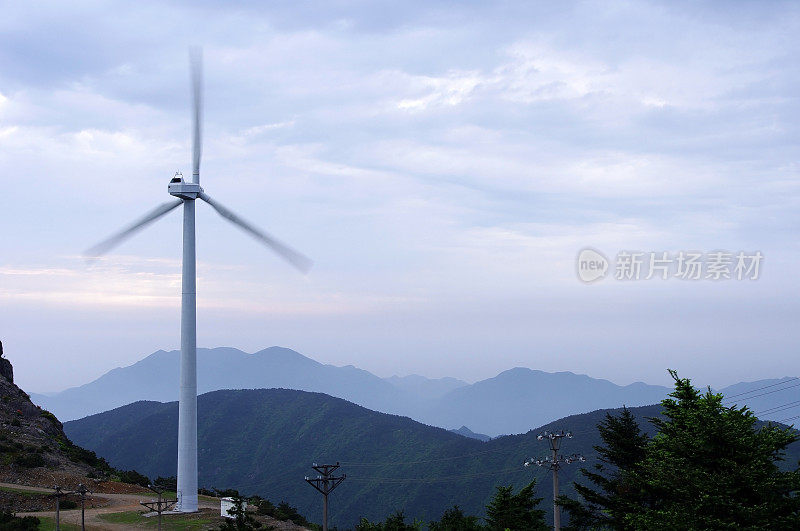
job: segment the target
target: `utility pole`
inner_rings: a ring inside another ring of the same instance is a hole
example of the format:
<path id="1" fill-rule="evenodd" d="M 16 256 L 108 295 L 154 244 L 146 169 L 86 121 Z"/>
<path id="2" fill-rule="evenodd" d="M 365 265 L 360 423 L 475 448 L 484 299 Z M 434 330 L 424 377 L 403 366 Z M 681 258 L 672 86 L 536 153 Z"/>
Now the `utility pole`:
<path id="1" fill-rule="evenodd" d="M 561 527 L 560 518 L 560 506 L 557 501 L 559 494 L 559 483 L 558 472 L 562 465 L 569 464 L 576 461 L 585 462 L 584 456 L 576 454 L 565 456 L 558 454 L 561 444 L 562 439 L 567 438 L 572 438 L 572 433 L 561 431 L 557 433 L 544 431 L 544 433 L 537 436 L 537 440 L 541 441 L 546 439 L 549 440 L 552 456 L 542 459 L 536 459 L 532 458 L 524 463 L 524 466 L 534 465 L 551 469 L 553 474 L 553 493 L 554 515 L 554 530 L 559 531 Z"/>
<path id="2" fill-rule="evenodd" d="M 165 489 L 161 486 L 153 485 L 148 485 L 148 489 L 149 489 L 158 494 L 158 501 L 140 502 L 140 504 L 158 513 L 158 531 L 161 531 L 162 527 L 162 512 L 167 511 L 177 503 L 178 499 L 170 500 L 162 500 L 162 495 Z"/>
<path id="3" fill-rule="evenodd" d="M 85 531 L 85 499 L 87 492 L 89 492 L 86 486 L 80 483 L 75 492 L 81 495 L 81 527 L 82 531 Z"/>
<path id="4" fill-rule="evenodd" d="M 312 464 L 312 468 L 320 474 L 317 478 L 310 478 L 306 475 L 305 480 L 323 495 L 323 531 L 328 531 L 328 496 L 337 486 L 343 482 L 346 477 L 346 474 L 336 477 L 330 475 L 340 466 L 338 462 L 334 465 L 324 464 L 322 465 Z"/>
<path id="5" fill-rule="evenodd" d="M 61 486 L 56 485 L 52 488 L 56 491 L 53 495 L 56 499 L 56 517 L 55 521 L 56 527 L 56 531 L 60 531 L 60 501 L 61 497 L 66 497 L 69 493 L 63 492 Z"/>

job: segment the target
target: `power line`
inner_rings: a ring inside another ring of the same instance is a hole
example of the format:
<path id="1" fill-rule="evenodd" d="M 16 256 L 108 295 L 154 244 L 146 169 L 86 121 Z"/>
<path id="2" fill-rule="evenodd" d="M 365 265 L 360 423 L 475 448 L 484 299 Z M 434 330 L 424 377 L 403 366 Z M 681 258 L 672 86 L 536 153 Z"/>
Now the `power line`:
<path id="1" fill-rule="evenodd" d="M 512 472 L 518 472 L 520 468 L 514 467 L 494 471 L 445 476 L 425 478 L 410 478 L 383 476 L 369 476 L 347 475 L 348 481 L 365 482 L 371 482 L 378 481 L 382 482 L 401 483 L 415 482 L 420 483 L 433 483 L 450 481 L 496 475 Z M 272 480 L 257 483 L 245 484 L 238 484 L 234 485 L 237 489 L 256 488 L 270 484 L 276 478 L 293 475 L 297 472 L 291 471 L 280 474 L 271 475 Z M 519 450 L 509 450 L 509 452 L 519 452 Z M 339 465 L 344 466 L 343 462 Z"/>
<path id="2" fill-rule="evenodd" d="M 753 389 L 740 393 L 733 395 L 726 396 L 726 400 L 755 392 L 772 387 L 780 385 L 796 380 L 800 379 L 800 377 L 792 377 L 792 378 L 771 384 L 758 388 Z"/>
<path id="3" fill-rule="evenodd" d="M 770 391 L 756 395 L 742 398 L 742 400 L 749 400 L 763 396 L 786 390 L 792 388 L 800 386 L 800 383 L 799 383 L 786 387 Z M 730 402 L 732 398 L 734 398 L 749 393 L 744 393 L 732 396 L 724 399 L 723 402 Z M 778 384 L 773 384 L 770 386 L 766 386 L 762 388 L 749 391 L 752 392 L 758 391 Z M 781 383 L 788 383 L 788 379 L 787 381 Z M 800 377 L 797 377 L 796 379 L 800 378 Z"/>
<path id="4" fill-rule="evenodd" d="M 365 482 L 370 481 L 376 481 L 398 483 L 416 482 L 417 483 L 431 483 L 452 481 L 496 475 L 504 473 L 520 471 L 518 467 L 504 469 L 486 472 L 434 477 L 428 478 L 395 478 L 383 476 L 384 477 L 368 477 L 348 476 L 348 480 Z"/>
<path id="5" fill-rule="evenodd" d="M 403 461 L 389 462 L 385 461 L 377 462 L 355 462 L 343 461 L 341 462 L 342 466 L 369 467 L 397 466 L 402 465 L 420 464 L 463 459 L 469 457 L 487 454 L 490 453 L 504 453 L 506 454 L 520 451 L 517 449 L 498 449 L 494 450 L 488 450 L 455 456 L 413 461 Z"/>
<path id="6" fill-rule="evenodd" d="M 233 488 L 242 489 L 255 488 L 262 487 L 270 484 L 277 478 L 295 476 L 295 478 L 297 474 L 297 470 L 292 470 L 277 474 L 270 474 L 270 480 L 267 480 L 256 483 L 244 484 L 239 484 L 237 483 L 230 486 Z"/>
<path id="7" fill-rule="evenodd" d="M 785 409 L 789 409 L 798 405 L 800 405 L 800 401 L 795 401 L 784 404 L 776 406 L 754 413 L 754 415 L 759 415 L 767 413 L 772 413 L 784 410 Z"/>

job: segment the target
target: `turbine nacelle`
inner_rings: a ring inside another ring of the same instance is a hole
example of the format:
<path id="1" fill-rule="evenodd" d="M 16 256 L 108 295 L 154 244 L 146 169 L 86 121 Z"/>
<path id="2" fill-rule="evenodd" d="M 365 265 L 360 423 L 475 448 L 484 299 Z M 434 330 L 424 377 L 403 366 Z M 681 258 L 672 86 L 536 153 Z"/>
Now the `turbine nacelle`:
<path id="1" fill-rule="evenodd" d="M 168 185 L 168 191 L 170 195 L 186 200 L 195 200 L 203 191 L 202 187 L 197 183 L 184 181 L 182 174 L 178 171 Z"/>

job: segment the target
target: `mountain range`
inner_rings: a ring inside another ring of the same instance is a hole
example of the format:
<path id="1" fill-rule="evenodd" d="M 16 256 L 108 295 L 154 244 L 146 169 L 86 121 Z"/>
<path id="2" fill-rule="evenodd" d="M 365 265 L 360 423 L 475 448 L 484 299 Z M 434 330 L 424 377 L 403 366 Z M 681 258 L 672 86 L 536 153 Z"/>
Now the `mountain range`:
<path id="1" fill-rule="evenodd" d="M 200 484 L 207 487 L 236 488 L 244 494 L 258 494 L 275 502 L 286 499 L 311 521 L 318 520 L 322 503 L 318 493 L 302 480 L 312 472 L 311 463 L 339 463 L 347 479 L 331 495 L 331 524 L 350 528 L 362 515 L 375 521 L 398 509 L 410 517 L 427 520 L 438 519 L 444 510 L 457 503 L 469 514 L 480 515 L 498 485 L 512 484 L 518 489 L 537 478 L 537 494 L 547 500 L 552 488 L 550 472 L 543 468 L 523 468 L 526 458 L 548 456 L 549 446 L 535 437 L 543 431 L 570 430 L 575 436 L 565 442 L 561 452 L 585 454 L 587 463 L 564 466 L 560 474 L 562 493 L 571 494 L 571 482 L 576 479 L 581 465 L 591 469 L 597 458 L 593 446 L 601 443 L 596 426 L 609 410 L 601 410 L 564 418 L 523 434 L 500 437 L 484 442 L 398 416 L 376 412 L 337 398 L 318 393 L 281 389 L 213 391 L 198 397 L 198 437 Z M 174 475 L 176 467 L 177 423 L 177 402 L 164 403 L 142 401 L 64 424 L 65 431 L 73 441 L 100 454 L 117 468 L 132 468 L 151 477 Z M 646 419 L 661 414 L 658 404 L 631 409 L 644 431 L 653 434 L 653 427 Z M 786 466 L 795 466 L 800 455 L 800 442 L 790 446 Z"/>
<path id="2" fill-rule="evenodd" d="M 273 347 L 250 354 L 231 348 L 198 349 L 198 389 L 200 393 L 225 389 L 284 388 L 323 393 L 350 401 L 376 411 L 407 416 L 424 423 L 449 429 L 465 426 L 473 431 L 493 436 L 506 433 L 518 433 L 569 414 L 625 404 L 633 406 L 656 403 L 668 393 L 667 387 L 640 384 L 618 386 L 610 382 L 568 372 L 550 373 L 523 368 L 510 369 L 492 378 L 471 384 L 453 378 L 431 379 L 416 375 L 401 377 L 381 378 L 367 371 L 351 366 L 338 366 L 322 364 L 287 348 Z M 32 394 L 32 400 L 65 420 L 72 420 L 141 400 L 170 401 L 178 399 L 179 351 L 158 351 L 127 367 L 114 369 L 92 382 L 51 395 Z"/>
<path id="3" fill-rule="evenodd" d="M 626 405 L 632 407 L 657 403 L 670 392 L 666 387 L 641 383 L 620 386 L 609 381 L 569 372 L 551 373 L 519 367 L 507 370 L 494 377 L 470 384 L 454 378 L 430 379 L 417 375 L 383 378 L 353 366 L 337 366 L 319 363 L 288 348 L 272 347 L 250 354 L 231 348 L 222 347 L 211 349 L 198 349 L 198 388 L 200 393 L 224 389 L 284 388 L 323 393 L 346 400 L 376 411 L 407 416 L 423 423 L 448 429 L 466 428 L 474 432 L 494 437 L 502 434 L 523 433 L 534 427 L 573 414 Z M 92 382 L 51 395 L 31 394 L 33 401 L 53 412 L 62 420 L 72 420 L 141 400 L 170 401 L 178 399 L 179 351 L 162 351 L 154 353 L 128 367 L 114 369 Z M 767 410 L 763 418 L 780 420 L 788 416 L 787 409 L 779 409 L 788 401 L 783 390 L 800 384 L 800 378 L 741 383 L 721 390 L 727 395 L 739 396 L 757 411 Z M 770 387 L 767 394 L 751 392 L 765 386 Z"/>

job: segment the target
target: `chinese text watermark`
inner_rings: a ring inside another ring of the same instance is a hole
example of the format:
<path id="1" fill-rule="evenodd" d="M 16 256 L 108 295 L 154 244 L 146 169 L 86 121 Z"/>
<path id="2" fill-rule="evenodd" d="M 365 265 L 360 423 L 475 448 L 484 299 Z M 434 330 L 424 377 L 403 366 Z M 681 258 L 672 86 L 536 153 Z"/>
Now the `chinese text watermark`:
<path id="1" fill-rule="evenodd" d="M 748 252 L 744 251 L 733 252 L 718 250 L 708 252 L 692 251 L 679 251 L 675 253 L 664 251 L 653 252 L 623 251 L 618 252 L 612 265 L 604 254 L 594 249 L 584 248 L 578 253 L 576 266 L 579 279 L 588 283 L 603 279 L 610 274 L 617 280 L 628 281 L 657 279 L 702 280 L 722 281 L 727 280 L 757 280 L 760 276 L 764 255 L 759 251 Z"/>

